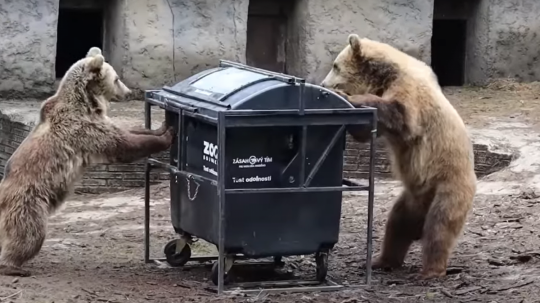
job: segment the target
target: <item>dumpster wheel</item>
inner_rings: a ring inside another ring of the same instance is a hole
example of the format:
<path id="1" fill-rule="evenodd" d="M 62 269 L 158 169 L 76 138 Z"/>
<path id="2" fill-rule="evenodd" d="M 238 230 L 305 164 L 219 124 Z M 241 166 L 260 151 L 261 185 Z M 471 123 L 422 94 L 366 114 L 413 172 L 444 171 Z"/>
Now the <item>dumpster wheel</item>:
<path id="1" fill-rule="evenodd" d="M 316 277 L 317 281 L 322 282 L 326 279 L 328 268 L 328 252 L 322 251 L 321 252 L 317 252 L 315 257 L 316 269 Z"/>
<path id="2" fill-rule="evenodd" d="M 234 258 L 230 257 L 225 257 L 225 262 L 224 283 L 225 284 L 227 284 L 229 280 L 229 273 L 233 266 L 234 262 Z M 213 284 L 217 286 L 218 285 L 219 269 L 219 262 L 215 261 L 212 267 L 211 272 L 211 277 L 210 277 Z"/>
<path id="3" fill-rule="evenodd" d="M 179 267 L 183 266 L 190 260 L 191 256 L 191 249 L 189 244 L 184 241 L 186 240 L 180 239 L 176 239 L 178 240 L 173 240 L 167 243 L 164 248 L 164 252 L 168 264 L 173 267 Z M 177 246 L 183 245 L 180 251 L 181 252 L 177 252 Z"/>

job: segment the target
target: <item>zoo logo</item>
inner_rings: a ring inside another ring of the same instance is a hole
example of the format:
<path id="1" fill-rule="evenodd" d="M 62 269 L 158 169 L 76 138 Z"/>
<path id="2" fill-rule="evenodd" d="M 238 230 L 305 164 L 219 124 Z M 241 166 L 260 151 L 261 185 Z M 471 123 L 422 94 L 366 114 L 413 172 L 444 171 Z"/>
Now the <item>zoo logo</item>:
<path id="1" fill-rule="evenodd" d="M 213 158 L 218 159 L 218 153 L 217 155 L 218 146 L 212 143 L 205 141 L 203 141 L 204 147 L 203 154 L 204 154 Z"/>

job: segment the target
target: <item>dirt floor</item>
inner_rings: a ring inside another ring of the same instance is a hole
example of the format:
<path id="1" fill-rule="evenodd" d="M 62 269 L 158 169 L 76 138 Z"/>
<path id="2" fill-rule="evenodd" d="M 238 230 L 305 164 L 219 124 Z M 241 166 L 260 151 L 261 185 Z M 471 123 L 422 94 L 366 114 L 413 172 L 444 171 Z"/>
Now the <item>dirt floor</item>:
<path id="1" fill-rule="evenodd" d="M 363 194 L 345 194 L 342 217 L 340 240 L 330 258 L 329 274 L 334 281 L 351 287 L 337 292 L 272 295 L 262 293 L 252 297 L 234 295 L 218 299 L 209 289 L 210 268 L 170 268 L 165 265 L 143 264 L 143 191 L 139 190 L 99 196 L 73 196 L 65 208 L 51 219 L 48 238 L 38 257 L 27 265 L 34 275 L 27 278 L 0 277 L 0 302 L 268 302 L 447 302 L 540 302 L 540 238 L 540 219 L 540 195 L 540 179 L 536 178 L 539 145 L 540 127 L 540 84 L 521 85 L 502 81 L 487 88 L 451 88 L 444 90 L 469 125 L 473 134 L 510 149 L 520 155 L 509 168 L 480 180 L 474 208 L 464 232 L 450 261 L 449 276 L 438 281 L 420 282 L 413 279 L 412 275 L 418 272 L 421 264 L 419 246 L 415 244 L 408 256 L 404 268 L 393 272 L 374 271 L 372 287 L 354 287 L 363 283 L 364 275 L 366 223 L 367 195 Z M 168 185 L 162 184 L 152 188 L 152 257 L 162 257 L 162 246 L 175 237 L 169 218 Z M 374 249 L 378 253 L 387 213 L 400 190 L 397 182 L 380 180 L 376 186 Z M 304 277 L 314 276 L 311 256 L 286 259 L 287 267 L 282 271 Z M 197 253 L 208 253 L 209 247 L 199 242 L 193 249 Z"/>

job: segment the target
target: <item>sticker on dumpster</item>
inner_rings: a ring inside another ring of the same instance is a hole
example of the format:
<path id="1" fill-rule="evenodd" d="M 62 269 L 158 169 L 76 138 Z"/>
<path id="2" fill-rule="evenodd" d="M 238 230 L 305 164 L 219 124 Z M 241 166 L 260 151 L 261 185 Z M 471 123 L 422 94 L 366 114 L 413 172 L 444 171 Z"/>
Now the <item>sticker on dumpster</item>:
<path id="1" fill-rule="evenodd" d="M 257 157 L 253 155 L 248 158 L 237 158 L 233 159 L 233 165 L 238 165 L 239 168 L 243 168 L 266 167 L 267 162 L 268 163 L 272 163 L 273 160 L 272 157 Z"/>
<path id="2" fill-rule="evenodd" d="M 272 180 L 272 176 L 270 175 L 265 177 L 261 177 L 257 175 L 258 176 L 248 177 L 232 177 L 233 183 L 245 183 L 264 182 L 269 182 Z"/>
<path id="3" fill-rule="evenodd" d="M 207 172 L 215 176 L 217 176 L 218 175 L 215 169 L 207 167 L 208 166 L 203 165 L 203 171 Z"/>
<path id="4" fill-rule="evenodd" d="M 210 142 L 204 141 L 203 142 L 204 146 L 203 153 L 203 160 L 213 163 L 213 164 L 217 164 L 218 154 L 218 147 L 217 145 Z"/>

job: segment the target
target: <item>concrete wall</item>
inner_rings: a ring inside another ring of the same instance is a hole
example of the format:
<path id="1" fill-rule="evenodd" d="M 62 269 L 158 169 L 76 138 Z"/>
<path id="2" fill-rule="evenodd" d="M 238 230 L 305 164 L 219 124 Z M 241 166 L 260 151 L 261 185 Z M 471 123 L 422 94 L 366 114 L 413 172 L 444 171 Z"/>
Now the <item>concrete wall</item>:
<path id="1" fill-rule="evenodd" d="M 126 55 L 122 77 L 129 86 L 142 89 L 159 88 L 166 84 L 172 84 L 200 71 L 217 65 L 220 59 L 227 59 L 241 62 L 245 62 L 248 0 L 225 0 L 219 1 L 205 0 L 130 0 L 125 11 Z"/>
<path id="2" fill-rule="evenodd" d="M 504 77 L 514 77 L 524 81 L 532 81 L 540 79 L 539 47 L 540 43 L 540 1 L 534 0 L 491 0 L 488 14 L 489 18 L 489 44 L 493 46 L 489 51 L 491 70 L 490 76 L 495 78 Z"/>
<path id="3" fill-rule="evenodd" d="M 47 95 L 54 84 L 55 72 L 56 38 L 58 7 L 58 0 L 42 0 L 38 1 L 24 0 L 1 0 L 0 5 L 0 92 L 3 97 L 20 97 L 42 95 Z"/>
<path id="4" fill-rule="evenodd" d="M 484 84 L 488 81 L 492 74 L 491 65 L 494 60 L 492 58 L 492 46 L 490 45 L 489 34 L 489 0 L 479 0 L 477 6 L 472 8 L 470 17 L 468 18 L 467 33 L 465 67 L 465 82 L 473 84 Z"/>
<path id="5" fill-rule="evenodd" d="M 330 1 L 318 0 L 298 0 L 293 12 L 289 29 L 289 37 L 291 45 L 288 49 L 288 70 L 293 74 L 304 77 L 309 81 L 319 83 L 330 69 L 333 59 L 346 44 L 347 36 L 352 33 L 389 43 L 426 62 L 430 63 L 430 41 L 431 37 L 434 0 L 418 0 L 411 4 L 404 5 L 402 0 L 365 0 L 361 1 L 353 0 Z"/>
<path id="6" fill-rule="evenodd" d="M 537 18 L 540 14 L 540 2 L 535 0 L 478 0 L 479 3 L 470 21 L 468 42 L 467 65 L 469 66 L 466 79 L 470 84 L 485 84 L 493 79 L 510 77 L 526 82 L 540 80 L 540 67 L 538 47 L 540 43 L 540 22 Z"/>
<path id="7" fill-rule="evenodd" d="M 126 55 L 126 46 L 127 42 L 125 32 L 125 20 L 124 16 L 125 4 L 126 2 L 122 0 L 110 0 L 105 6 L 104 35 L 104 44 L 103 51 L 106 59 L 115 69 L 119 75 L 122 75 L 125 67 Z"/>
<path id="8" fill-rule="evenodd" d="M 217 65 L 220 58 L 245 62 L 247 21 L 249 0 L 133 0 L 85 1 L 69 0 L 62 5 L 93 6 L 106 5 L 104 53 L 130 87 L 143 90 L 175 83 L 197 72 Z M 287 68 L 290 73 L 304 77 L 309 81 L 319 82 L 327 72 L 333 59 L 346 43 L 346 37 L 351 33 L 387 42 L 426 62 L 430 63 L 430 44 L 434 6 L 434 0 L 414 0 L 405 5 L 402 0 L 344 0 L 340 1 L 296 0 L 288 28 Z M 540 43 L 538 17 L 540 13 L 540 0 L 474 0 L 466 3 L 478 3 L 469 17 L 469 34 L 467 39 L 466 82 L 482 85 L 492 78 L 513 77 L 526 81 L 540 80 L 537 47 Z M 56 34 L 59 0 L 29 1 L 1 0 L 0 6 L 0 93 L 2 97 L 46 96 L 51 93 L 55 83 L 54 66 L 56 47 Z M 450 18 L 463 15 L 463 11 L 448 9 L 448 14 L 437 18 Z"/>

